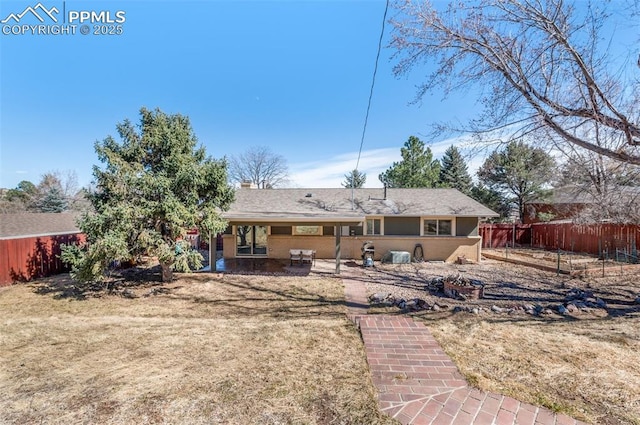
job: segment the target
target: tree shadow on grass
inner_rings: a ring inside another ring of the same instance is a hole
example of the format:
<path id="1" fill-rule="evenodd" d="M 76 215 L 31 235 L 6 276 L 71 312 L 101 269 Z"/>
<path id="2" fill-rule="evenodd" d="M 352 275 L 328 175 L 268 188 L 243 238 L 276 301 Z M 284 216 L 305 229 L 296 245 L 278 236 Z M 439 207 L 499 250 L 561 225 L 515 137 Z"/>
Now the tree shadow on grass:
<path id="1" fill-rule="evenodd" d="M 42 279 L 32 284 L 36 294 L 51 296 L 55 299 L 83 300 L 108 296 L 121 296 L 127 298 L 154 297 L 166 297 L 168 303 L 177 300 L 189 302 L 201 307 L 206 306 L 208 314 L 212 314 L 216 317 L 232 318 L 247 317 L 276 317 L 284 320 L 304 318 L 330 318 L 345 317 L 347 303 L 341 293 L 330 291 L 329 295 L 322 290 L 322 282 L 316 283 L 316 290 L 305 287 L 304 282 L 305 277 L 299 278 L 286 273 L 281 275 L 253 273 L 247 275 L 239 274 L 212 274 L 206 273 L 176 274 L 176 281 L 163 283 L 159 281 L 160 270 L 158 266 L 150 269 L 130 269 L 118 271 L 109 282 L 85 284 L 74 281 L 68 274 Z M 315 279 L 325 280 L 329 278 L 319 276 Z M 329 285 L 337 282 L 328 281 Z"/>
<path id="2" fill-rule="evenodd" d="M 213 308 L 220 317 L 275 317 L 285 319 L 291 319 L 316 317 L 345 317 L 347 303 L 341 293 L 338 297 L 327 296 L 308 289 L 296 282 L 293 286 L 285 281 L 278 281 L 281 276 L 268 276 L 273 282 L 267 284 L 253 281 L 250 277 L 235 275 L 209 281 L 214 284 L 215 290 L 200 290 L 195 293 L 190 293 L 186 291 L 172 291 L 170 295 L 171 299 L 178 299 Z M 187 288 L 189 284 L 188 280 L 182 288 Z"/>
<path id="3" fill-rule="evenodd" d="M 130 298 L 134 298 L 132 290 L 140 288 L 150 288 L 162 285 L 160 265 L 152 267 L 133 267 L 113 271 L 103 282 L 82 282 L 75 280 L 67 273 L 40 279 L 32 283 L 35 293 L 42 295 L 48 295 L 56 299 L 63 299 L 84 300 L 88 298 L 98 298 L 109 295 L 117 295 Z"/>

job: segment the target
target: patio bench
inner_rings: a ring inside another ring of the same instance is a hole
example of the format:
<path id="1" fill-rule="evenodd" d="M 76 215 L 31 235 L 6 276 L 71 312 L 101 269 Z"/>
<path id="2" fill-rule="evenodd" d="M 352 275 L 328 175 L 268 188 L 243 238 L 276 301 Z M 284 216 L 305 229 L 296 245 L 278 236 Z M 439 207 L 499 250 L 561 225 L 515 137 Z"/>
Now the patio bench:
<path id="1" fill-rule="evenodd" d="M 315 259 L 316 251 L 314 250 L 302 250 L 301 253 L 302 257 L 301 262 L 303 265 L 306 261 L 315 266 Z"/>
<path id="2" fill-rule="evenodd" d="M 290 258 L 290 265 L 293 265 L 294 260 L 295 261 L 299 264 L 303 263 L 302 262 L 302 250 L 298 249 L 291 249 L 289 250 Z"/>
<path id="3" fill-rule="evenodd" d="M 315 258 L 316 250 L 293 249 L 289 249 L 290 259 L 290 266 L 295 262 L 300 265 L 302 265 L 306 262 L 315 265 Z"/>

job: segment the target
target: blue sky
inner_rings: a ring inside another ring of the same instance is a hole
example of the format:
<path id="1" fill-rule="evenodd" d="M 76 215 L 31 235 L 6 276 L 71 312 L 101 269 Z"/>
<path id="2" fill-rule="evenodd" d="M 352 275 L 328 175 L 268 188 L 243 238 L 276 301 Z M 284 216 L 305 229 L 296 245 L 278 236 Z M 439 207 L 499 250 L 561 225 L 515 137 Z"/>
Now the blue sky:
<path id="1" fill-rule="evenodd" d="M 237 154 L 254 145 L 265 145 L 288 160 L 293 186 L 338 186 L 344 174 L 354 167 L 361 136 L 385 1 L 194 1 L 81 2 L 70 0 L 64 2 L 65 10 L 126 11 L 122 35 L 81 35 L 78 28 L 75 35 L 0 35 L 0 187 L 13 187 L 23 179 L 37 182 L 43 173 L 53 170 L 75 170 L 82 185 L 90 183 L 92 165 L 98 164 L 93 142 L 115 134 L 115 124 L 127 118 L 137 122 L 140 106 L 188 115 L 199 140 L 215 158 Z M 397 79 L 392 74 L 391 50 L 382 50 L 377 79 L 360 168 L 368 173 L 368 186 L 380 186 L 377 175 L 399 156 L 399 149 L 409 135 L 427 133 L 432 122 L 460 113 L 454 101 L 443 107 L 436 97 L 419 106 L 411 104 L 420 75 Z M 39 2 L 1 1 L 0 19 Z M 41 1 L 45 7 L 63 9 L 63 1 Z M 26 16 L 21 23 L 39 23 L 31 16 Z M 390 28 L 387 24 L 384 45 L 388 43 Z"/>
<path id="2" fill-rule="evenodd" d="M 267 146 L 288 160 L 293 186 L 338 187 L 345 173 L 354 168 L 364 120 L 385 2 L 377 0 L 363 1 L 108 1 L 42 0 L 43 6 L 67 11 L 126 12 L 121 35 L 79 34 L 67 35 L 0 35 L 0 187 L 14 187 L 23 179 L 37 183 L 44 172 L 76 170 L 81 185 L 89 184 L 93 165 L 98 163 L 93 143 L 115 133 L 115 124 L 127 118 L 136 123 L 141 106 L 189 116 L 196 135 L 212 157 L 238 155 L 251 146 Z M 400 148 L 410 135 L 428 134 L 431 124 L 445 120 L 464 120 L 473 114 L 475 98 L 469 93 L 444 101 L 439 93 L 424 98 L 420 105 L 412 104 L 417 86 L 428 70 L 417 70 L 407 77 L 395 78 L 392 73 L 391 49 L 382 49 L 360 169 L 368 173 L 367 187 L 380 186 L 377 175 L 399 157 Z M 38 4 L 38 0 L 26 1 L 1 1 L 0 20 Z M 444 140 L 431 146 L 438 157 L 452 141 Z M 20 23 L 38 24 L 34 16 L 26 15 Z M 391 28 L 387 23 L 383 45 L 387 46 Z"/>

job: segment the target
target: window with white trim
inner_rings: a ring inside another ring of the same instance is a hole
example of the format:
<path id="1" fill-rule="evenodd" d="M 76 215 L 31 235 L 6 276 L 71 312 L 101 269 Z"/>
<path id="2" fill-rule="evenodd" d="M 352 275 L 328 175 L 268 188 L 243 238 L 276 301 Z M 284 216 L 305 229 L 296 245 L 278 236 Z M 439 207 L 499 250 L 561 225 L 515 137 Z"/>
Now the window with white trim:
<path id="1" fill-rule="evenodd" d="M 381 219 L 377 218 L 366 219 L 366 235 L 381 235 Z"/>
<path id="2" fill-rule="evenodd" d="M 426 236 L 451 236 L 453 233 L 453 221 L 450 219 L 425 219 L 423 226 L 423 234 Z"/>

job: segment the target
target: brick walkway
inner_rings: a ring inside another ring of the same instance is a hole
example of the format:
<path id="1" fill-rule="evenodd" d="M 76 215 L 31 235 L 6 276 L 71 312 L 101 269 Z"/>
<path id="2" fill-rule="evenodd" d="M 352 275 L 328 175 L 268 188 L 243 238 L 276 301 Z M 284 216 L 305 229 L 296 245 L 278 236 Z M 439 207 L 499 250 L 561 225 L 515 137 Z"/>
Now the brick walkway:
<path id="1" fill-rule="evenodd" d="M 365 285 L 352 273 L 346 274 L 343 279 L 350 318 L 359 326 L 364 342 L 373 382 L 378 389 L 380 409 L 403 424 L 464 425 L 516 424 L 521 425 L 575 425 L 584 423 L 564 415 L 555 415 L 549 410 L 524 403 L 512 398 L 492 393 L 483 392 L 469 387 L 451 359 L 442 349 L 425 326 L 407 317 L 383 315 L 366 315 L 367 297 Z"/>

